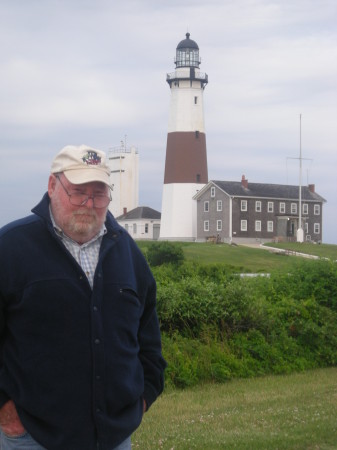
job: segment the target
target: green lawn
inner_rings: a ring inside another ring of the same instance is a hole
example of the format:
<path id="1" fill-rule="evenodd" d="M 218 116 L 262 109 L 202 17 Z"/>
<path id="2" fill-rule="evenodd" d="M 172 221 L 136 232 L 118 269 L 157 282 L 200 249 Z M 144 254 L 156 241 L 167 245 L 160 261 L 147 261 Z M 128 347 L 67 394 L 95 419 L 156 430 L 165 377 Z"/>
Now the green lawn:
<path id="1" fill-rule="evenodd" d="M 175 245 L 182 245 L 186 260 L 189 261 L 195 261 L 204 264 L 211 264 L 218 263 L 233 266 L 239 272 L 245 271 L 250 272 L 269 272 L 277 270 L 288 270 L 293 266 L 299 263 L 298 258 L 282 253 L 274 253 L 262 248 L 254 248 L 243 246 L 238 246 L 225 244 L 199 243 L 185 243 L 178 243 Z M 312 254 L 337 260 L 337 246 L 324 244 L 319 245 L 309 244 L 295 244 L 300 245 L 303 253 L 307 252 Z M 149 245 L 156 245 L 156 242 L 150 241 L 137 241 L 137 243 L 145 254 Z M 292 244 L 287 244 L 290 249 L 296 251 Z M 286 244 L 272 244 L 280 247 Z"/>
<path id="2" fill-rule="evenodd" d="M 176 390 L 164 393 L 146 414 L 142 424 L 133 437 L 133 449 L 150 450 L 216 450 L 220 449 L 257 450 L 335 450 L 337 446 L 337 368 L 330 368 L 283 376 L 271 376 L 260 378 L 234 380 L 221 385 L 207 385 L 182 391 Z"/>
<path id="3" fill-rule="evenodd" d="M 324 244 L 300 243 L 268 243 L 264 245 L 276 248 L 288 250 L 301 253 L 315 255 L 320 257 L 327 258 L 332 260 L 337 261 L 337 245 L 329 244 Z"/>

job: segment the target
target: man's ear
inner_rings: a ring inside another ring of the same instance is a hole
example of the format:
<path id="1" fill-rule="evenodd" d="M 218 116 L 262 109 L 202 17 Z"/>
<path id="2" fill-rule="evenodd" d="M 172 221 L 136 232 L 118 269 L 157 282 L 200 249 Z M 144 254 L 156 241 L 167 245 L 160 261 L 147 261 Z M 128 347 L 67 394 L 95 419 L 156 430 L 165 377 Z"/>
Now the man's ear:
<path id="1" fill-rule="evenodd" d="M 50 198 L 51 198 L 55 190 L 56 184 L 56 180 L 57 182 L 56 176 L 53 174 L 52 173 L 49 177 L 48 186 L 48 194 Z"/>

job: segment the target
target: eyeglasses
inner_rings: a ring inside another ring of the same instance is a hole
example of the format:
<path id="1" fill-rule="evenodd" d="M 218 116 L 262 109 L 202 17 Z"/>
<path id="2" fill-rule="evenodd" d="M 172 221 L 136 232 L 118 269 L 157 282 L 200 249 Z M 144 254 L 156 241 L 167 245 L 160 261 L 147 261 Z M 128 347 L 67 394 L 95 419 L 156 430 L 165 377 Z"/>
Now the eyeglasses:
<path id="1" fill-rule="evenodd" d="M 93 201 L 93 207 L 98 208 L 103 208 L 107 207 L 112 199 L 110 193 L 110 196 L 105 195 L 101 194 L 90 196 L 84 193 L 76 193 L 70 194 L 62 182 L 59 176 L 56 176 L 56 177 L 62 186 L 67 195 L 68 195 L 70 203 L 75 206 L 81 206 L 85 205 L 88 201 L 90 199 L 94 200 Z"/>

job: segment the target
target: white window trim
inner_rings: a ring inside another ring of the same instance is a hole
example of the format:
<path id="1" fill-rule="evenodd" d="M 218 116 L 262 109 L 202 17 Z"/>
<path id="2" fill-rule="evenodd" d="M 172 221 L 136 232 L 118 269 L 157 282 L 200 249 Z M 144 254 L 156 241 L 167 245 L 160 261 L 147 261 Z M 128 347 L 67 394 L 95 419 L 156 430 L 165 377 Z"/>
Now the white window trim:
<path id="1" fill-rule="evenodd" d="M 204 230 L 205 232 L 209 232 L 209 220 L 205 220 L 204 223 Z"/>
<path id="2" fill-rule="evenodd" d="M 320 234 L 320 223 L 314 223 L 314 234 Z"/>
<path id="3" fill-rule="evenodd" d="M 273 213 L 274 211 L 274 202 L 268 202 L 267 207 L 267 209 L 268 213 Z"/>
<path id="4" fill-rule="evenodd" d="M 273 232 L 273 223 L 274 225 L 273 221 L 267 221 L 267 232 Z"/>
<path id="5" fill-rule="evenodd" d="M 217 231 L 222 231 L 222 220 L 217 220 Z"/>
<path id="6" fill-rule="evenodd" d="M 257 212 L 261 212 L 262 210 L 262 205 L 261 201 L 256 201 L 255 204 L 255 211 Z"/>
<path id="7" fill-rule="evenodd" d="M 240 230 L 243 231 L 247 231 L 248 229 L 248 224 L 246 219 L 242 220 L 241 221 L 240 226 Z"/>
<path id="8" fill-rule="evenodd" d="M 222 211 L 222 200 L 217 200 L 217 211 Z"/>
<path id="9" fill-rule="evenodd" d="M 213 185 L 211 188 L 211 197 L 214 198 L 215 196 L 215 188 Z"/>
<path id="10" fill-rule="evenodd" d="M 247 200 L 241 200 L 241 211 L 247 211 L 248 209 L 248 204 Z"/>
<path id="11" fill-rule="evenodd" d="M 314 207 L 314 215 L 320 215 L 320 206 L 319 204 L 315 204 Z"/>
<path id="12" fill-rule="evenodd" d="M 204 212 L 209 212 L 209 201 L 204 201 Z M 207 204 L 207 208 L 206 210 L 206 206 Z"/>
<path id="13" fill-rule="evenodd" d="M 262 226 L 261 224 L 261 220 L 256 220 L 255 223 L 255 231 L 257 232 L 261 232 Z"/>
<path id="14" fill-rule="evenodd" d="M 297 203 L 291 203 L 291 213 L 293 214 L 297 214 Z"/>
<path id="15" fill-rule="evenodd" d="M 308 215 L 309 207 L 308 209 L 308 204 L 306 203 L 303 204 L 303 209 L 302 211 L 304 215 Z"/>
<path id="16" fill-rule="evenodd" d="M 285 202 L 280 202 L 279 207 L 279 212 L 283 214 L 286 212 L 286 206 Z"/>

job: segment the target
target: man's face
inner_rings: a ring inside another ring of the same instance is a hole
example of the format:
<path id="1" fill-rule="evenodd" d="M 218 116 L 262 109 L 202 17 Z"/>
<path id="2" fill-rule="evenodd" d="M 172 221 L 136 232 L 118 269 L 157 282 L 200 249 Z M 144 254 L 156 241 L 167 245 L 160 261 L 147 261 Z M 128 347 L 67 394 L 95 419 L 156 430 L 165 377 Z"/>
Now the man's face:
<path id="1" fill-rule="evenodd" d="M 87 242 L 95 236 L 100 230 L 105 220 L 108 207 L 100 208 L 93 207 L 93 200 L 91 197 L 83 206 L 76 206 L 71 204 L 67 191 L 70 195 L 78 193 L 85 194 L 90 196 L 105 195 L 109 196 L 109 188 L 104 183 L 98 182 L 93 182 L 76 185 L 69 182 L 65 176 L 61 174 L 57 177 L 52 174 L 49 179 L 48 188 L 48 192 L 51 203 L 51 208 L 55 221 L 65 234 L 80 244 Z"/>

